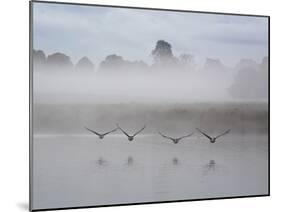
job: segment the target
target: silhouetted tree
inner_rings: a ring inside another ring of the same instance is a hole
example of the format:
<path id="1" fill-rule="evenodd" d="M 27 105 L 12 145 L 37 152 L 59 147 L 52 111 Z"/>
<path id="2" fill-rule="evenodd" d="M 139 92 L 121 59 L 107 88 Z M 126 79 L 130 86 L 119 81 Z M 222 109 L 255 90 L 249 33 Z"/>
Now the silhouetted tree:
<path id="1" fill-rule="evenodd" d="M 48 56 L 47 59 L 48 68 L 59 70 L 73 69 L 73 64 L 70 59 L 70 57 L 64 54 L 57 52 L 59 53 L 55 53 Z"/>
<path id="2" fill-rule="evenodd" d="M 241 59 L 237 64 L 235 67 L 236 70 L 238 71 L 242 69 L 252 68 L 257 69 L 259 65 L 257 62 L 251 59 Z"/>
<path id="3" fill-rule="evenodd" d="M 154 68 L 167 69 L 175 69 L 179 68 L 178 65 L 179 65 L 178 62 L 177 58 L 174 57 L 171 44 L 163 40 L 158 40 L 154 49 L 151 53 L 154 59 L 154 63 L 152 67 Z"/>
<path id="4" fill-rule="evenodd" d="M 140 60 L 141 61 L 131 61 L 133 62 L 129 61 L 126 61 L 126 67 L 130 69 L 137 70 L 141 70 L 143 71 L 147 69 L 148 67 L 148 66 L 144 61 Z"/>
<path id="5" fill-rule="evenodd" d="M 107 56 L 104 61 L 101 62 L 100 67 L 101 70 L 116 71 L 116 70 L 121 71 L 128 71 L 133 73 L 134 71 L 141 70 L 146 70 L 148 67 L 148 65 L 142 61 L 132 61 L 124 60 L 123 57 L 113 54 Z"/>
<path id="6" fill-rule="evenodd" d="M 75 70 L 88 71 L 93 71 L 94 69 L 94 64 L 86 57 L 81 58 L 77 63 L 75 67 L 77 69 Z"/>
<path id="7" fill-rule="evenodd" d="M 196 69 L 196 65 L 195 60 L 193 55 L 189 54 L 182 54 L 181 53 L 180 58 L 179 60 L 180 64 L 184 70 L 194 70 Z"/>
<path id="8" fill-rule="evenodd" d="M 269 75 L 268 71 L 269 65 L 268 57 L 264 57 L 261 64 L 260 65 L 258 73 L 259 77 L 260 85 L 261 95 L 265 97 L 269 96 L 268 95 L 268 79 Z"/>
<path id="9" fill-rule="evenodd" d="M 118 69 L 122 68 L 124 66 L 124 62 L 125 62 L 122 57 L 115 54 L 111 54 L 113 55 L 108 55 L 105 59 L 105 60 L 100 63 L 100 68 L 103 69 L 111 70 Z"/>
<path id="10" fill-rule="evenodd" d="M 152 52 L 152 54 L 156 62 L 167 61 L 165 60 L 169 59 L 173 58 L 173 56 L 171 44 L 163 40 L 158 40 L 156 44 L 155 48 Z"/>
<path id="11" fill-rule="evenodd" d="M 213 71 L 218 71 L 218 70 L 220 71 L 224 69 L 224 67 L 220 60 L 218 59 L 206 58 L 205 64 L 204 65 L 204 69 L 208 71 L 210 70 Z"/>
<path id="12" fill-rule="evenodd" d="M 239 70 L 234 78 L 234 83 L 230 86 L 229 91 L 232 96 L 236 98 L 249 99 L 266 99 L 268 95 L 268 59 L 265 57 L 262 62 L 262 63 L 257 66 L 256 67 L 254 62 L 253 64 L 252 62 L 253 66 L 247 65 L 246 67 Z"/>
<path id="13" fill-rule="evenodd" d="M 264 57 L 262 61 L 261 68 L 262 71 L 268 71 L 268 57 Z"/>
<path id="14" fill-rule="evenodd" d="M 34 70 L 43 70 L 41 69 L 45 68 L 46 62 L 46 57 L 45 53 L 41 50 L 33 50 L 33 64 Z"/>

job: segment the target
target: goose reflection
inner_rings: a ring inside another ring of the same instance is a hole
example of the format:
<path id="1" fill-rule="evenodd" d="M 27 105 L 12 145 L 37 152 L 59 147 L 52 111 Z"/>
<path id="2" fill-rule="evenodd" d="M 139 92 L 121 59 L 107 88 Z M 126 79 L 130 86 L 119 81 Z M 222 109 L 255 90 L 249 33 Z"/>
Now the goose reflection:
<path id="1" fill-rule="evenodd" d="M 212 171 L 210 170 L 215 171 L 216 167 L 216 163 L 215 160 L 210 160 L 208 164 L 207 163 L 206 168 L 209 170 L 207 171 Z"/>
<path id="2" fill-rule="evenodd" d="M 179 159 L 176 157 L 175 156 L 172 160 L 172 164 L 175 165 L 179 165 Z"/>
<path id="3" fill-rule="evenodd" d="M 126 163 L 128 166 L 133 165 L 134 161 L 134 158 L 131 156 L 130 155 L 127 159 L 127 162 Z"/>
<path id="4" fill-rule="evenodd" d="M 97 165 L 102 166 L 106 165 L 106 160 L 102 157 L 100 157 L 97 161 Z"/>
<path id="5" fill-rule="evenodd" d="M 214 173 L 216 170 L 217 166 L 216 161 L 212 159 L 211 161 L 210 159 L 208 163 L 204 165 L 203 170 L 203 174 L 206 175 L 210 173 Z"/>

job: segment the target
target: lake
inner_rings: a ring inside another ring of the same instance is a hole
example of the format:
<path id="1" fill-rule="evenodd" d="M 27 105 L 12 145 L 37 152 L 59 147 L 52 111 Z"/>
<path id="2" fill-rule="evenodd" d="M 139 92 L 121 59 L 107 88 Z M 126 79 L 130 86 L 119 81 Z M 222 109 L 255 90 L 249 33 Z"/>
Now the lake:
<path id="1" fill-rule="evenodd" d="M 131 142 L 120 132 L 108 135 L 102 140 L 92 134 L 83 134 L 34 134 L 33 151 L 33 209 L 89 206 L 130 203 L 195 199 L 268 194 L 268 134 L 247 134 L 231 133 L 218 139 L 217 143 L 212 144 L 205 138 L 196 133 L 191 137 L 184 139 L 179 143 L 175 144 L 157 134 L 140 134 Z"/>

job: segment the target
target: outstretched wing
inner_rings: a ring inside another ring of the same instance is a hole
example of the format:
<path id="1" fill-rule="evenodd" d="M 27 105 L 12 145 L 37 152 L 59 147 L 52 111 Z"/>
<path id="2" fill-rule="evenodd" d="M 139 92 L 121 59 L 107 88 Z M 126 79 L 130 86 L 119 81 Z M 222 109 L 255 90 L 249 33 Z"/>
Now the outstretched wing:
<path id="1" fill-rule="evenodd" d="M 133 137 L 140 133 L 142 131 L 147 127 L 144 125 L 143 128 L 142 128 L 134 134 L 133 133 Z"/>
<path id="2" fill-rule="evenodd" d="M 129 133 L 128 135 L 117 123 L 117 127 L 127 136 L 130 137 Z"/>
<path id="3" fill-rule="evenodd" d="M 175 139 L 173 138 L 172 138 L 161 133 L 161 132 L 157 132 L 163 137 L 169 139 L 173 141 Z"/>
<path id="4" fill-rule="evenodd" d="M 118 128 L 116 128 L 103 134 L 103 136 L 104 136 L 111 133 L 116 131 Z"/>
<path id="5" fill-rule="evenodd" d="M 191 134 L 184 136 L 183 136 L 177 139 L 180 140 L 184 138 L 192 136 L 194 133 L 192 132 Z"/>
<path id="6" fill-rule="evenodd" d="M 100 133 L 96 132 L 95 131 L 90 129 L 86 127 L 84 128 L 91 132 L 99 136 L 102 135 Z"/>
<path id="7" fill-rule="evenodd" d="M 196 128 L 199 132 L 211 140 L 212 138 L 208 135 L 202 131 L 198 128 Z"/>
<path id="8" fill-rule="evenodd" d="M 229 128 L 228 130 L 221 134 L 215 137 L 215 139 L 216 139 L 224 135 L 229 133 L 231 130 Z"/>

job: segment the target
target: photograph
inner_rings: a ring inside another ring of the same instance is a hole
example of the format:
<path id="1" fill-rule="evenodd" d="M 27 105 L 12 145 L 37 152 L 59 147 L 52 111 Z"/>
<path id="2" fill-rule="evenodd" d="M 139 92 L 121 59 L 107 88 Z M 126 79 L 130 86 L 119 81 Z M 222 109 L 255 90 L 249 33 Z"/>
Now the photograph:
<path id="1" fill-rule="evenodd" d="M 269 196 L 269 16 L 161 9 L 36 1 L 30 1 L 30 8 L 30 142 L 30 210 L 60 209 L 203 200 L 245 197 Z"/>

